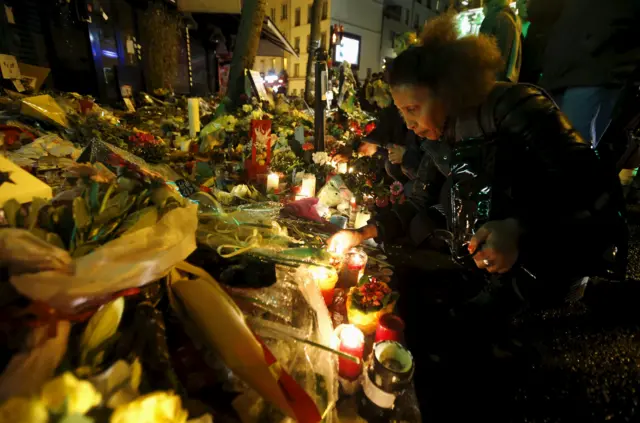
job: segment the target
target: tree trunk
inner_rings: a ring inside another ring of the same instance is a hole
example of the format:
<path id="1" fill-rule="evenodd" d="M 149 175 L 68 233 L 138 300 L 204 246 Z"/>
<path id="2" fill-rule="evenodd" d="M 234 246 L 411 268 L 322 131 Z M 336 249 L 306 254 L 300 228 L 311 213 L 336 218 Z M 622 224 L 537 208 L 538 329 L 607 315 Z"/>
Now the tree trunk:
<path id="1" fill-rule="evenodd" d="M 244 70 L 252 68 L 258 50 L 261 32 L 266 10 L 267 0 L 244 0 L 243 7 L 239 28 L 234 47 L 228 85 L 227 95 L 231 101 L 232 107 L 238 106 L 240 100 L 240 96 L 244 93 Z"/>
<path id="2" fill-rule="evenodd" d="M 310 41 L 308 48 L 308 57 L 305 81 L 305 99 L 308 104 L 312 104 L 314 101 L 314 82 L 315 78 L 314 59 L 316 48 L 320 48 L 320 43 L 321 31 L 320 26 L 323 0 L 313 0 L 311 12 L 311 18 Z"/>

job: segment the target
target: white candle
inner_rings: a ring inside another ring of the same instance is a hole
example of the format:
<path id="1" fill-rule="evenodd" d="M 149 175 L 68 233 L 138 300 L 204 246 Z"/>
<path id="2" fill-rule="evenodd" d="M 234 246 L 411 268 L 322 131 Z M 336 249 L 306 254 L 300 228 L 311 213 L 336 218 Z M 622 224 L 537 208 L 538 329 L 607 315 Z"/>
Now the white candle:
<path id="1" fill-rule="evenodd" d="M 271 192 L 272 191 L 274 192 L 278 190 L 279 186 L 279 175 L 276 173 L 270 173 L 267 178 L 267 184 L 266 188 L 267 192 Z"/>
<path id="2" fill-rule="evenodd" d="M 303 198 L 309 198 L 315 196 L 316 184 L 316 178 L 314 174 L 305 174 L 302 181 L 302 184 L 299 195 Z"/>
<path id="3" fill-rule="evenodd" d="M 367 225 L 371 217 L 371 215 L 372 214 L 360 211 L 356 214 L 355 224 L 353 228 L 358 229 Z"/>
<path id="4" fill-rule="evenodd" d="M 347 166 L 348 166 L 346 162 L 342 162 L 337 164 L 337 172 L 341 174 L 343 174 L 347 173 Z"/>
<path id="5" fill-rule="evenodd" d="M 188 111 L 189 127 L 190 137 L 194 139 L 200 131 L 199 101 L 199 98 L 188 98 Z"/>

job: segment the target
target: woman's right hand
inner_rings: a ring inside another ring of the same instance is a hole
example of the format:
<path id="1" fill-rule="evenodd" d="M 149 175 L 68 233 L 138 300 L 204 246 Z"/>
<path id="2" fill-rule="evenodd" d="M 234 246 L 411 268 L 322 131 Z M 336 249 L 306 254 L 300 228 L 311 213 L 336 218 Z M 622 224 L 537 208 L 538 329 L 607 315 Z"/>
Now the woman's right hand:
<path id="1" fill-rule="evenodd" d="M 356 246 L 365 240 L 364 236 L 361 231 L 355 230 L 341 230 L 329 238 L 327 242 L 329 252 L 339 254 L 343 254 L 351 248 Z"/>

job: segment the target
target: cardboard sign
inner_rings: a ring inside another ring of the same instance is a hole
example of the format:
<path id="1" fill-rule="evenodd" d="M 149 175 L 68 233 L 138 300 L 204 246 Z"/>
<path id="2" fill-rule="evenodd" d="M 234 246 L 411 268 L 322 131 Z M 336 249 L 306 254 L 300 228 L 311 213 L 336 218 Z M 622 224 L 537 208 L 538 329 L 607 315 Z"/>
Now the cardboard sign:
<path id="1" fill-rule="evenodd" d="M 267 101 L 273 105 L 274 103 L 273 97 L 268 93 L 265 86 L 264 81 L 259 72 L 254 70 L 249 70 L 249 78 L 260 100 Z"/>
<path id="2" fill-rule="evenodd" d="M 21 93 L 25 91 L 25 89 L 21 81 L 16 79 L 12 81 L 14 86 L 15 87 L 17 91 Z"/>
<path id="3" fill-rule="evenodd" d="M 131 99 L 129 98 L 124 98 L 124 103 L 126 107 L 127 111 L 131 112 L 135 112 L 136 110 L 134 105 Z"/>
<path id="4" fill-rule="evenodd" d="M 9 55 L 0 54 L 0 69 L 2 73 L 3 78 L 8 79 L 17 79 L 21 77 L 20 69 L 17 62 L 16 57 Z"/>
<path id="5" fill-rule="evenodd" d="M 294 133 L 294 137 L 296 141 L 298 141 L 301 145 L 305 143 L 304 127 L 302 126 L 297 126 L 295 129 Z"/>

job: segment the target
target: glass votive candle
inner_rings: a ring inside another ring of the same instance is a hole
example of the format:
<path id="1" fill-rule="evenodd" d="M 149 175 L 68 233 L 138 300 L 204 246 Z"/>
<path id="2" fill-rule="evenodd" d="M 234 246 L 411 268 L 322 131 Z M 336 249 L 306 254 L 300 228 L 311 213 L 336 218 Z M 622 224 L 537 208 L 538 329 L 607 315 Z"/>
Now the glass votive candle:
<path id="1" fill-rule="evenodd" d="M 404 328 L 405 326 L 403 320 L 399 316 L 389 313 L 384 315 L 379 319 L 375 335 L 375 342 L 390 341 L 402 342 Z"/>
<path id="2" fill-rule="evenodd" d="M 366 253 L 361 249 L 357 248 L 353 248 L 346 254 L 345 261 L 346 265 L 346 269 L 350 274 L 350 279 L 354 278 L 356 282 L 351 285 L 356 285 L 360 279 L 364 276 L 364 273 L 367 262 L 368 257 Z"/>
<path id="3" fill-rule="evenodd" d="M 339 357 L 339 364 L 338 373 L 340 377 L 352 381 L 357 380 L 360 376 L 362 372 L 362 360 L 364 353 L 365 340 L 364 335 L 357 327 L 348 324 L 339 326 L 336 330 L 339 341 L 338 351 L 348 354 L 357 358 L 358 362 L 343 357 Z"/>
<path id="4" fill-rule="evenodd" d="M 318 266 L 312 266 L 309 271 L 314 281 L 320 290 L 326 305 L 330 306 L 333 302 L 335 286 L 338 280 L 338 274 L 336 270 L 337 269 Z"/>

